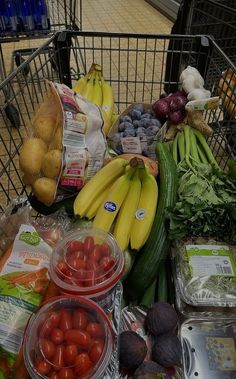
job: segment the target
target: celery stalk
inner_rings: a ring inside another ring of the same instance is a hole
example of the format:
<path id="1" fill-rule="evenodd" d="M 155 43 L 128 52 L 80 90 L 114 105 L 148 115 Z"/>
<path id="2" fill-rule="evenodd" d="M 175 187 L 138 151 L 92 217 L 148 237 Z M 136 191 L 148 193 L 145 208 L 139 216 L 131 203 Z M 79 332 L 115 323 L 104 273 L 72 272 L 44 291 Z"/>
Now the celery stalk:
<path id="1" fill-rule="evenodd" d="M 185 133 L 181 132 L 179 134 L 178 132 L 177 139 L 178 146 L 180 158 L 181 162 L 185 157 L 185 143 L 184 134 Z"/>
<path id="2" fill-rule="evenodd" d="M 219 167 L 215 159 L 211 150 L 204 137 L 198 130 L 194 129 L 193 130 L 193 131 L 196 137 L 200 143 L 209 162 L 211 164 L 219 168 Z"/>

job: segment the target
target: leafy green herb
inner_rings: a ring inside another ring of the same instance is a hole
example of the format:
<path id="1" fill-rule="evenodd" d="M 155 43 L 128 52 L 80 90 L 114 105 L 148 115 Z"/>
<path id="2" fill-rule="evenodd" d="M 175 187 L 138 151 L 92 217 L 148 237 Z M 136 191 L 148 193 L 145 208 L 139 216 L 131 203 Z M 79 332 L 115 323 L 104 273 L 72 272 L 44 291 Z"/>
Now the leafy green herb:
<path id="1" fill-rule="evenodd" d="M 178 177 L 179 183 L 177 203 L 173 209 L 169 209 L 170 228 L 169 233 L 171 239 L 181 238 L 187 236 L 210 236 L 231 243 L 236 243 L 236 183 L 227 176 L 227 174 L 209 164 L 199 164 L 195 166 L 195 170 L 187 169 L 185 164 L 178 164 Z"/>

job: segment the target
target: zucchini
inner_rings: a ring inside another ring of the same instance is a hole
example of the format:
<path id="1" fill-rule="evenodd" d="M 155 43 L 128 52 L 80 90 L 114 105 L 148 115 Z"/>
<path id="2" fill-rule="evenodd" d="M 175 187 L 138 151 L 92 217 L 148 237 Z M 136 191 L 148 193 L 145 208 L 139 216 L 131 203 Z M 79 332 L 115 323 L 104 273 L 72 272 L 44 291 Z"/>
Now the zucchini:
<path id="1" fill-rule="evenodd" d="M 147 306 L 145 307 L 150 307 L 155 301 L 156 284 L 157 280 L 156 278 L 153 283 L 148 287 L 144 294 L 140 303 L 140 305 Z"/>
<path id="2" fill-rule="evenodd" d="M 162 261 L 165 260 L 170 244 L 168 237 L 168 227 L 166 213 L 167 208 L 175 206 L 177 191 L 177 182 L 176 165 L 168 148 L 164 143 L 158 143 L 156 147 L 156 151 L 158 159 L 160 172 L 160 182 L 159 186 L 160 190 L 160 194 L 155 217 L 149 237 L 146 243 L 140 251 L 127 281 L 127 291 L 131 299 L 141 299 L 145 291 L 153 282 L 157 276 Z"/>
<path id="3" fill-rule="evenodd" d="M 167 262 L 163 261 L 160 266 L 160 268 L 158 274 L 158 283 L 157 295 L 158 301 L 168 302 L 168 291 L 167 276 L 166 267 L 166 263 Z"/>

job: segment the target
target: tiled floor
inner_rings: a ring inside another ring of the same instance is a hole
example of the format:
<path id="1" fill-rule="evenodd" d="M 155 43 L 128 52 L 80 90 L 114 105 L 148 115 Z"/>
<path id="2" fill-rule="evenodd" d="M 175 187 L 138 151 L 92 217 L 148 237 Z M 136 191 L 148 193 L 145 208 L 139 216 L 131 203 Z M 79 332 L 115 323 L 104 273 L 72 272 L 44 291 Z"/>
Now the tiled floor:
<path id="1" fill-rule="evenodd" d="M 164 59 L 163 51 L 164 41 L 140 39 L 137 45 L 137 39 L 115 38 L 87 38 L 79 41 L 83 56 L 83 60 L 78 63 L 76 59 L 71 56 L 71 67 L 77 72 L 86 60 L 87 71 L 92 62 L 102 63 L 104 77 L 112 82 L 116 101 L 121 103 L 121 109 L 125 108 L 127 104 L 136 100 L 150 102 L 153 93 L 159 94 L 160 88 L 159 82 L 162 75 Z M 15 172 L 19 171 L 18 156 L 18 151 L 22 143 L 22 139 L 25 135 L 25 123 L 29 123 L 33 107 L 38 104 L 43 84 L 43 78 L 54 80 L 57 74 L 50 65 L 48 53 L 42 53 L 29 64 L 30 72 L 27 76 L 30 85 L 25 86 L 25 78 L 20 74 L 15 77 L 11 92 L 12 102 L 20 112 L 21 118 L 21 126 L 19 131 L 11 127 L 6 119 L 1 118 L 1 109 L 4 105 L 6 93 L 0 90 L 0 214 L 2 208 L 4 209 L 9 199 L 18 196 L 22 187 L 20 175 Z M 143 0 L 83 0 L 82 29 L 87 31 L 128 33 L 143 34 L 170 34 L 172 23 L 165 17 Z M 11 70 L 13 62 L 12 57 L 12 51 L 17 49 L 36 47 L 40 46 L 45 40 L 31 40 L 2 44 L 3 54 L 7 72 Z M 79 48 L 75 50 L 77 58 L 80 57 Z M 10 155 L 13 159 L 13 163 L 9 161 Z M 159 59 L 154 61 L 157 54 Z"/>

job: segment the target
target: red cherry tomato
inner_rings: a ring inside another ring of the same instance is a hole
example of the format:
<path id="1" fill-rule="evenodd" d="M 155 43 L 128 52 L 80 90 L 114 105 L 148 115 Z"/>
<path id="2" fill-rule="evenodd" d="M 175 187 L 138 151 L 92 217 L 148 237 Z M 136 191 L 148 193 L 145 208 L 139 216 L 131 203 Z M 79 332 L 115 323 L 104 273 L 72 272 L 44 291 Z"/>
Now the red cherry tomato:
<path id="1" fill-rule="evenodd" d="M 52 363 L 56 368 L 60 368 L 64 367 L 64 354 L 65 346 L 63 345 L 59 345 L 57 346 L 56 347 L 56 351 L 52 361 Z"/>
<path id="2" fill-rule="evenodd" d="M 79 251 L 83 251 L 84 250 L 84 246 L 83 242 L 75 240 L 74 241 L 70 241 L 67 246 L 67 252 L 72 253 Z"/>
<path id="3" fill-rule="evenodd" d="M 100 247 L 100 245 L 96 244 L 95 245 L 93 250 L 90 254 L 90 259 L 94 259 L 96 261 L 100 261 L 101 257 L 102 257 L 102 253 Z"/>
<path id="4" fill-rule="evenodd" d="M 50 319 L 51 322 L 54 328 L 58 326 L 60 321 L 60 312 L 52 312 L 49 319 Z"/>
<path id="5" fill-rule="evenodd" d="M 66 275 L 68 270 L 67 265 L 64 261 L 59 261 L 57 264 L 56 269 L 58 273 L 64 275 L 62 276 Z"/>
<path id="6" fill-rule="evenodd" d="M 86 330 L 92 338 L 104 338 L 105 336 L 105 332 L 103 326 L 101 326 L 101 324 L 94 322 L 92 322 L 88 324 Z"/>
<path id="7" fill-rule="evenodd" d="M 39 342 L 42 353 L 46 359 L 50 360 L 54 355 L 56 350 L 56 347 L 54 343 L 47 339 L 40 339 L 40 341 Z"/>
<path id="8" fill-rule="evenodd" d="M 93 342 L 92 347 L 96 345 L 97 344 L 99 344 L 103 346 L 104 349 L 104 339 L 101 338 L 97 338 L 93 340 Z"/>
<path id="9" fill-rule="evenodd" d="M 68 266 L 69 265 L 72 269 L 77 270 L 84 269 L 86 266 L 86 261 L 82 259 L 78 259 L 73 257 L 74 256 L 72 256 L 67 259 Z"/>
<path id="10" fill-rule="evenodd" d="M 65 347 L 64 354 L 64 360 L 67 365 L 70 366 L 74 364 L 76 356 L 78 355 L 78 350 L 77 345 L 73 344 L 72 345 L 68 345 Z"/>
<path id="11" fill-rule="evenodd" d="M 78 259 L 86 260 L 87 258 L 87 257 L 84 253 L 83 251 L 77 251 L 69 255 L 72 257 Z"/>
<path id="12" fill-rule="evenodd" d="M 73 328 L 76 329 L 85 330 L 87 326 L 88 322 L 87 316 L 87 312 L 82 308 L 80 309 L 78 309 L 74 310 L 73 314 L 72 319 Z"/>
<path id="13" fill-rule="evenodd" d="M 49 375 L 49 378 L 52 379 L 59 379 L 58 373 L 54 371 L 53 373 Z"/>
<path id="14" fill-rule="evenodd" d="M 86 278 L 84 280 L 84 287 L 90 287 L 94 286 L 96 282 L 95 279 L 96 275 L 94 271 L 89 271 L 87 272 L 86 273 Z"/>
<path id="15" fill-rule="evenodd" d="M 43 324 L 39 334 L 41 336 L 39 337 L 45 338 L 49 336 L 50 335 L 53 328 L 53 325 L 51 320 L 49 319 L 47 320 L 43 323 Z"/>
<path id="16" fill-rule="evenodd" d="M 78 269 L 74 274 L 74 277 L 82 280 L 86 278 L 86 270 L 82 269 Z"/>
<path id="17" fill-rule="evenodd" d="M 91 338 L 89 333 L 88 332 L 76 329 L 72 329 L 65 332 L 65 339 L 67 343 L 71 344 L 75 344 L 84 349 L 87 350 L 90 348 L 91 342 Z"/>
<path id="18" fill-rule="evenodd" d="M 99 266 L 96 260 L 92 259 L 90 256 L 89 259 L 87 261 L 87 267 L 86 265 L 87 270 L 94 271 L 96 273 L 98 272 L 99 268 Z"/>
<path id="19" fill-rule="evenodd" d="M 53 343 L 57 345 L 61 344 L 63 342 L 64 338 L 64 334 L 61 329 L 57 328 L 53 328 L 51 333 L 50 338 Z"/>
<path id="20" fill-rule="evenodd" d="M 86 254 L 90 254 L 93 250 L 94 246 L 94 241 L 93 237 L 87 236 L 84 241 L 84 251 Z"/>
<path id="21" fill-rule="evenodd" d="M 115 264 L 116 261 L 114 257 L 104 257 L 100 262 L 102 269 L 103 267 L 104 272 L 108 272 L 111 268 L 112 269 Z"/>
<path id="22" fill-rule="evenodd" d="M 52 379 L 59 379 L 58 373 L 54 371 L 53 373 L 49 375 L 49 378 Z"/>
<path id="23" fill-rule="evenodd" d="M 70 311 L 66 310 L 62 310 L 61 313 L 61 318 L 59 326 L 60 329 L 64 332 L 68 330 L 72 329 L 72 316 Z"/>
<path id="24" fill-rule="evenodd" d="M 94 343 L 91 349 L 89 354 L 91 361 L 95 364 L 97 363 L 102 355 L 103 351 L 104 345 L 103 343 L 96 343 L 95 345 Z"/>
<path id="25" fill-rule="evenodd" d="M 104 243 L 100 245 L 100 250 L 103 256 L 110 256 L 111 254 L 111 250 L 110 246 L 105 243 Z"/>
<path id="26" fill-rule="evenodd" d="M 89 354 L 84 353 L 80 353 L 76 358 L 75 363 L 75 371 L 76 373 L 79 377 L 84 375 L 88 373 L 91 369 L 93 366 L 93 365 L 88 355 Z"/>
<path id="27" fill-rule="evenodd" d="M 74 379 L 75 377 L 74 371 L 70 368 L 63 368 L 59 371 L 58 378 L 61 379 Z"/>
<path id="28" fill-rule="evenodd" d="M 42 359 L 37 362 L 35 367 L 38 373 L 42 375 L 46 375 L 50 372 L 51 368 L 51 365 L 46 361 Z"/>

